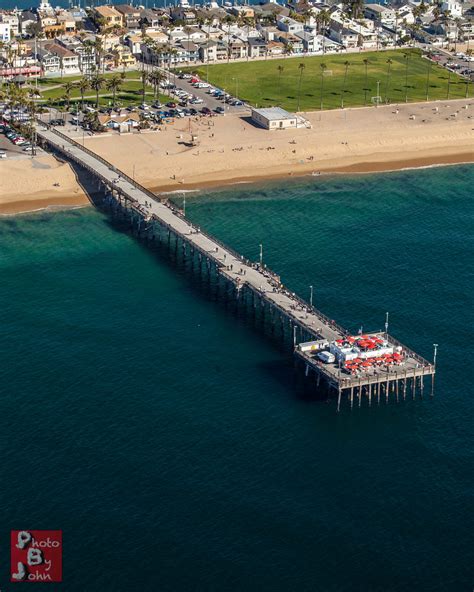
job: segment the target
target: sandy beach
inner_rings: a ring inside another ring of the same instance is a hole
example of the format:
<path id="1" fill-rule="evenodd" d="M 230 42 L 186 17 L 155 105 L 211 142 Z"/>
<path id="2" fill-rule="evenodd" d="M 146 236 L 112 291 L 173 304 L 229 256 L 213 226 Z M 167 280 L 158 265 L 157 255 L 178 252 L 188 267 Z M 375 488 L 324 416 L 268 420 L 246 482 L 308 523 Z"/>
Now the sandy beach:
<path id="1" fill-rule="evenodd" d="M 254 127 L 249 121 L 235 116 L 204 118 L 197 121 L 177 120 L 175 124 L 164 127 L 161 132 L 144 132 L 132 135 L 92 137 L 86 140 L 87 146 L 109 160 L 145 185 L 159 192 L 215 186 L 236 182 L 331 172 L 366 172 L 465 162 L 474 162 L 474 100 L 416 104 L 304 114 L 313 127 L 307 129 L 268 131 Z M 199 146 L 189 147 L 191 133 L 197 135 Z"/>
<path id="2" fill-rule="evenodd" d="M 159 131 L 125 134 L 110 133 L 85 138 L 85 145 L 157 193 L 220 186 L 238 182 L 314 174 L 375 172 L 435 165 L 474 162 L 474 100 L 459 100 L 446 102 L 407 104 L 309 113 L 305 115 L 312 128 L 270 131 L 255 127 L 248 119 L 232 115 L 208 118 L 178 120 Z M 5 161 L 0 162 L 2 181 L 0 185 L 0 212 L 32 210 L 49 205 L 75 205 L 86 203 L 86 198 L 70 167 L 59 162 L 51 156 L 45 155 L 40 158 Z M 197 146 L 190 146 L 191 135 L 197 136 Z"/>
<path id="3" fill-rule="evenodd" d="M 77 181 L 73 170 L 68 164 L 60 162 L 50 154 L 43 154 L 34 158 L 23 156 L 4 159 L 0 160 L 0 215 L 33 211 L 50 207 L 68 207 L 88 204 L 89 200 Z"/>

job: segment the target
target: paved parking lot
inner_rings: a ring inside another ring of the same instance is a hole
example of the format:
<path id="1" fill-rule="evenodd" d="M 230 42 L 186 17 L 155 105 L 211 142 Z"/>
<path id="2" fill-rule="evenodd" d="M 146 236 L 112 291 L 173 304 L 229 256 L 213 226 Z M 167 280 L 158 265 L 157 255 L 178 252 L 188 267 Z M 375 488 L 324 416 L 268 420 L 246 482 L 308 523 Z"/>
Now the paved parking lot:
<path id="1" fill-rule="evenodd" d="M 28 157 L 32 155 L 24 152 L 21 146 L 18 146 L 13 143 L 7 138 L 5 136 L 1 131 L 0 134 L 0 151 L 6 152 L 8 158 L 19 158 Z"/>
<path id="2" fill-rule="evenodd" d="M 197 88 L 193 86 L 190 80 L 181 79 L 176 76 L 176 83 L 173 76 L 170 81 L 176 84 L 176 87 L 181 89 L 203 100 L 203 103 L 194 107 L 199 109 L 205 106 L 209 108 L 212 111 L 219 107 L 225 108 L 226 112 L 241 114 L 247 113 L 248 109 L 245 105 L 239 106 L 233 106 L 223 100 L 219 100 L 215 97 L 209 94 L 209 88 Z"/>
<path id="3" fill-rule="evenodd" d="M 449 53 L 444 50 L 436 50 L 435 52 L 438 58 L 436 60 L 438 64 L 444 67 L 448 67 L 448 61 L 450 61 L 451 69 L 455 72 L 462 75 L 470 78 L 470 80 L 474 80 L 474 62 L 469 60 L 465 57 L 453 55 Z"/>

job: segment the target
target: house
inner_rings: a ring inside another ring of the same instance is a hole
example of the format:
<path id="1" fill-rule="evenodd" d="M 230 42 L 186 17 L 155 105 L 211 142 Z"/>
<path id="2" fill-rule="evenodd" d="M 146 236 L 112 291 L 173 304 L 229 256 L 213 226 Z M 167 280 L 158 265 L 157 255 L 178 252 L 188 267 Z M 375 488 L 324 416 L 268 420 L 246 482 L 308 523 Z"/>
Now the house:
<path id="1" fill-rule="evenodd" d="M 0 11 L 0 22 L 9 26 L 10 30 L 10 38 L 13 38 L 19 35 L 20 32 L 19 27 L 19 21 L 18 14 L 14 12 L 6 11 Z"/>
<path id="2" fill-rule="evenodd" d="M 100 27 L 102 29 L 106 29 L 110 28 L 114 26 L 123 27 L 123 15 L 117 10 L 114 7 L 106 5 L 101 5 L 103 6 L 98 6 L 93 9 L 94 16 L 98 22 L 103 23 Z"/>
<path id="3" fill-rule="evenodd" d="M 209 62 L 217 60 L 217 51 L 218 41 L 210 40 L 199 46 L 199 57 L 202 62 Z"/>
<path id="4" fill-rule="evenodd" d="M 299 32 L 295 33 L 295 36 L 302 40 L 303 46 L 303 53 L 318 53 L 322 52 L 323 47 L 319 36 L 308 33 L 303 31 L 304 32 Z"/>
<path id="5" fill-rule="evenodd" d="M 133 7 L 133 6 L 125 4 L 120 4 L 118 5 L 114 5 L 115 10 L 119 12 L 122 16 L 123 27 L 124 26 L 130 30 L 140 29 L 141 17 L 141 10 Z"/>
<path id="6" fill-rule="evenodd" d="M 136 56 L 142 54 L 142 47 L 143 39 L 142 35 L 128 35 L 124 41 L 129 47 L 132 54 Z"/>
<path id="7" fill-rule="evenodd" d="M 10 25 L 1 21 L 0 22 L 0 42 L 5 43 L 9 43 L 11 39 L 11 32 Z"/>
<path id="8" fill-rule="evenodd" d="M 51 42 L 44 45 L 44 49 L 51 54 L 58 57 L 60 62 L 60 72 L 64 75 L 80 72 L 79 61 L 79 56 L 75 52 L 70 50 L 56 42 Z"/>
<path id="9" fill-rule="evenodd" d="M 460 38 L 466 41 L 470 40 L 474 40 L 474 21 L 471 20 L 469 21 L 466 20 L 465 22 L 461 23 L 459 27 L 460 31 Z"/>
<path id="10" fill-rule="evenodd" d="M 153 42 L 157 43 L 158 44 L 164 44 L 168 43 L 169 39 L 168 35 L 162 31 L 150 31 L 146 31 L 147 36 L 151 38 Z"/>
<path id="11" fill-rule="evenodd" d="M 140 10 L 140 23 L 146 27 L 154 28 L 158 28 L 160 26 L 162 18 L 156 11 L 150 9 Z"/>
<path id="12" fill-rule="evenodd" d="M 255 14 L 253 7 L 249 6 L 233 6 L 230 10 L 231 13 L 236 16 L 242 18 L 254 18 Z"/>
<path id="13" fill-rule="evenodd" d="M 247 43 L 236 37 L 232 37 L 227 44 L 229 53 L 231 59 L 239 59 L 247 57 Z"/>
<path id="14" fill-rule="evenodd" d="M 196 13 L 188 7 L 179 6 L 171 9 L 171 17 L 173 21 L 180 21 L 186 24 L 194 23 L 196 20 Z"/>
<path id="15" fill-rule="evenodd" d="M 90 43 L 85 43 L 77 37 L 73 37 L 67 38 L 58 39 L 57 42 L 64 47 L 76 53 L 79 57 L 79 69 L 84 74 L 90 74 L 95 70 L 96 60 L 95 47 Z"/>
<path id="16" fill-rule="evenodd" d="M 369 19 L 373 20 L 375 23 L 391 28 L 395 25 L 396 19 L 396 11 L 389 7 L 377 4 L 366 4 L 364 10 L 364 16 Z"/>
<path id="17" fill-rule="evenodd" d="M 52 73 L 59 73 L 61 70 L 61 61 L 59 56 L 49 51 L 44 48 L 39 48 L 37 54 L 41 64 L 42 69 L 45 74 Z"/>
<path id="18" fill-rule="evenodd" d="M 285 52 L 285 45 L 282 43 L 278 41 L 268 41 L 267 46 L 267 54 L 270 56 L 280 56 L 284 54 Z"/>
<path id="19" fill-rule="evenodd" d="M 260 57 L 264 57 L 267 52 L 267 43 L 264 39 L 258 38 L 252 38 L 254 37 L 248 39 L 248 50 L 250 58 Z"/>
<path id="20" fill-rule="evenodd" d="M 285 32 L 294 34 L 298 32 L 304 32 L 304 24 L 289 17 L 281 16 L 277 16 L 277 25 L 278 29 Z"/>
<path id="21" fill-rule="evenodd" d="M 216 41 L 210 40 L 210 41 L 200 45 L 199 48 L 199 54 L 200 60 L 204 62 L 211 61 L 221 61 L 227 59 L 228 55 L 228 51 L 227 44 L 220 40 Z"/>
<path id="22" fill-rule="evenodd" d="M 454 19 L 462 17 L 463 10 L 462 5 L 454 0 L 447 0 L 442 3 L 441 8 L 442 12 L 448 12 L 450 17 Z"/>
<path id="23" fill-rule="evenodd" d="M 416 19 L 413 13 L 413 5 L 407 4 L 400 7 L 397 12 L 398 12 L 396 21 L 400 26 L 400 23 L 404 23 L 408 25 L 411 25 L 415 23 Z"/>
<path id="24" fill-rule="evenodd" d="M 43 31 L 48 27 L 52 27 L 56 25 L 57 25 L 57 20 L 55 15 L 54 14 L 52 15 L 48 13 L 39 13 L 39 21 L 43 30 Z"/>
<path id="25" fill-rule="evenodd" d="M 139 127 L 140 123 L 140 119 L 138 113 L 132 113 L 124 115 L 99 115 L 98 120 L 100 125 L 108 129 L 114 129 L 119 131 L 120 133 L 129 132 L 133 129 Z"/>
<path id="26" fill-rule="evenodd" d="M 287 51 L 291 51 L 291 53 L 296 54 L 302 54 L 304 51 L 304 45 L 302 39 L 298 37 L 294 34 L 282 32 L 279 36 L 279 40 L 286 46 Z"/>
<path id="27" fill-rule="evenodd" d="M 206 36 L 205 32 L 196 27 L 180 27 L 170 31 L 169 35 L 169 39 L 171 43 L 176 43 L 186 39 L 187 40 L 191 40 L 194 42 L 202 42 L 206 40 Z"/>
<path id="28" fill-rule="evenodd" d="M 271 107 L 273 108 L 252 109 L 251 114 L 251 118 L 253 122 L 267 130 L 272 130 L 293 128 L 297 128 L 297 118 L 295 114 L 292 114 L 279 107 Z"/>
<path id="29" fill-rule="evenodd" d="M 69 12 L 65 11 L 61 11 L 57 16 L 57 23 L 61 26 L 63 33 L 61 34 L 70 35 L 74 35 L 76 31 L 76 21 L 73 16 Z"/>
<path id="30" fill-rule="evenodd" d="M 359 36 L 358 32 L 353 30 L 346 27 L 341 23 L 337 21 L 331 20 L 329 27 L 329 38 L 335 41 L 340 44 L 347 49 L 352 49 L 357 47 L 358 45 Z"/>
<path id="31" fill-rule="evenodd" d="M 24 36 L 28 35 L 28 30 L 29 26 L 38 22 L 36 15 L 32 11 L 26 10 L 20 13 L 19 18 L 19 26 L 21 34 Z"/>
<path id="32" fill-rule="evenodd" d="M 179 44 L 184 51 L 183 61 L 188 62 L 194 62 L 198 61 L 199 57 L 199 48 L 196 44 L 191 41 L 183 41 Z"/>

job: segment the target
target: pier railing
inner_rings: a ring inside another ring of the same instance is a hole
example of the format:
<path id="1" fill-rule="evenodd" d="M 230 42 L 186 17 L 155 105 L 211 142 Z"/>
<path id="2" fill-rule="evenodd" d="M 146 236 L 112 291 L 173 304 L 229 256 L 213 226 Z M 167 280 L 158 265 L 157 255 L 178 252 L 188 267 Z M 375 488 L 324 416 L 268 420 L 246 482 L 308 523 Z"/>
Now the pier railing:
<path id="1" fill-rule="evenodd" d="M 122 171 L 117 169 L 113 164 L 67 135 L 62 133 L 46 122 L 40 121 L 38 122 L 59 137 L 96 159 L 109 169 L 115 172 L 137 189 L 152 199 L 156 201 L 160 197 L 149 190 Z M 309 312 L 315 315 L 322 323 L 327 325 L 342 335 L 347 335 L 349 332 L 347 330 L 293 292 L 284 287 L 296 305 Z M 203 231 L 199 228 L 199 233 L 229 253 L 238 260 L 249 266 L 260 268 L 259 265 L 246 258 L 235 250 L 214 236 Z M 196 226 L 185 217 L 181 210 L 169 201 L 163 204 L 170 209 L 175 215 L 184 221 L 194 230 L 198 230 Z M 266 266 L 260 269 L 271 276 L 274 280 L 280 284 L 280 289 L 283 287 L 280 282 L 279 275 Z M 315 327 L 314 334 L 318 333 Z"/>
<path id="2" fill-rule="evenodd" d="M 98 160 L 103 164 L 112 170 L 117 172 L 125 180 L 154 200 L 159 199 L 159 196 L 149 190 L 122 171 L 118 171 L 115 166 L 104 158 L 84 146 L 72 138 L 60 132 L 46 122 L 40 122 L 42 124 L 59 137 L 67 141 Z M 224 243 L 215 237 L 199 229 L 200 234 L 204 236 L 216 244 L 230 253 L 236 258 L 251 266 L 252 262 Z M 178 217 L 187 222 L 194 230 L 198 228 L 185 217 L 179 209 L 168 201 L 165 205 Z"/>
<path id="3" fill-rule="evenodd" d="M 393 343 L 394 345 L 402 347 L 404 351 L 408 353 L 410 357 L 411 357 L 421 364 L 423 366 L 433 366 L 433 364 L 409 348 L 391 335 L 387 334 L 387 337 L 390 343 Z"/>

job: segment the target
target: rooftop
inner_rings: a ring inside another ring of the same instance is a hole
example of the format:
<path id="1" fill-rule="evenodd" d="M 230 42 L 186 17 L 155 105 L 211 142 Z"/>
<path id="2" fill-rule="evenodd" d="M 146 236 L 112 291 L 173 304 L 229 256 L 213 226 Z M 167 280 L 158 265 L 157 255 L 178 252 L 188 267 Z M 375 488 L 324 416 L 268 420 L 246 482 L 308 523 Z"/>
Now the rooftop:
<path id="1" fill-rule="evenodd" d="M 269 120 L 270 121 L 275 120 L 279 120 L 294 119 L 295 115 L 288 112 L 280 107 L 272 107 L 268 108 L 253 109 L 252 111 Z"/>

